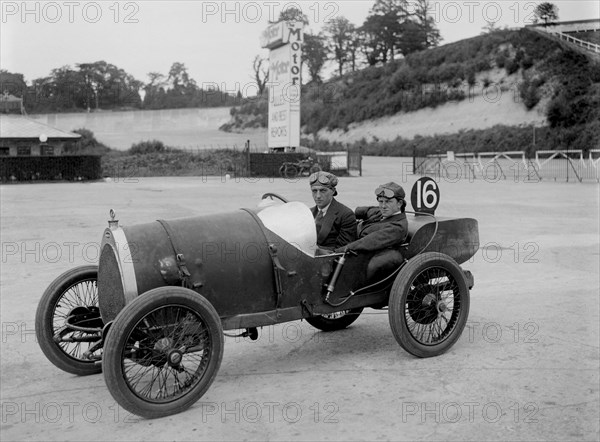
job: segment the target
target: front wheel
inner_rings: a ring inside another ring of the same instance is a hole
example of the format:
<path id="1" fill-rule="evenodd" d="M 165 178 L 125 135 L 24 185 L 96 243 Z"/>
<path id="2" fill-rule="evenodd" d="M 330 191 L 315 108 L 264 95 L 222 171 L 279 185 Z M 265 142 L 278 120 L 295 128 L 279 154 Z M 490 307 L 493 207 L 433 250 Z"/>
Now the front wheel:
<path id="1" fill-rule="evenodd" d="M 343 329 L 347 327 L 357 320 L 363 309 L 362 307 L 342 311 L 329 314 L 319 315 L 307 318 L 305 319 L 309 324 L 318 329 L 324 331 L 335 331 Z"/>
<path id="2" fill-rule="evenodd" d="M 103 325 L 99 311 L 97 283 L 98 267 L 93 265 L 87 265 L 74 268 L 58 276 L 47 288 L 41 298 L 37 308 L 35 322 L 36 337 L 41 349 L 47 358 L 57 367 L 69 373 L 77 375 L 89 375 L 101 372 L 101 366 L 94 362 L 100 359 L 102 354 L 101 341 L 101 332 Z"/>
<path id="3" fill-rule="evenodd" d="M 188 408 L 201 398 L 213 382 L 222 360 L 224 343 L 221 321 L 215 309 L 206 298 L 191 290 L 180 287 L 161 287 L 146 292 L 127 305 L 116 317 L 106 339 L 103 367 L 106 384 L 113 397 L 125 410 L 145 418 L 155 418 L 176 414 Z"/>
<path id="4" fill-rule="evenodd" d="M 391 289 L 389 307 L 389 321 L 394 336 L 403 349 L 418 357 L 431 357 L 444 353 L 458 340 L 467 322 L 470 300 L 468 287 L 462 269 L 452 258 L 444 254 L 433 252 L 427 252 L 413 258 L 401 269 Z"/>

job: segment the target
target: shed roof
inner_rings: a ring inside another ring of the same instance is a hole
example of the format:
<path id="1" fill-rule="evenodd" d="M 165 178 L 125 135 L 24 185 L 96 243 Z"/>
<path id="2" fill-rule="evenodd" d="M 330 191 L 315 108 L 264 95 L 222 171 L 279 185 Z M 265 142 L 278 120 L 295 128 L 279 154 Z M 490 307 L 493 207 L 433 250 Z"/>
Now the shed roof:
<path id="1" fill-rule="evenodd" d="M 77 139 L 82 137 L 78 134 L 61 130 L 39 122 L 21 115 L 0 115 L 0 139 L 16 138 L 29 139 L 33 138 L 38 139 L 42 134 L 46 135 L 48 139 Z"/>

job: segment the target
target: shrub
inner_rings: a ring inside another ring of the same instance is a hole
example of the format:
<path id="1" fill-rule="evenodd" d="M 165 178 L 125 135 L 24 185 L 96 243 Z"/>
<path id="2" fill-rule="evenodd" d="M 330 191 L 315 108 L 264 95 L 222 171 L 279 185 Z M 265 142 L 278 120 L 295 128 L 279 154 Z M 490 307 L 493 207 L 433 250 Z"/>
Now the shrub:
<path id="1" fill-rule="evenodd" d="M 133 144 L 129 150 L 129 154 L 141 154 L 158 153 L 165 152 L 166 148 L 162 142 L 158 140 L 153 140 L 149 141 L 142 141 L 138 143 Z"/>
<path id="2" fill-rule="evenodd" d="M 541 96 L 539 90 L 539 86 L 543 85 L 543 80 L 539 79 L 530 80 L 527 76 L 522 83 L 520 83 L 518 88 L 520 96 L 522 99 L 525 106 L 529 110 L 536 106 L 540 100 Z"/>
<path id="3" fill-rule="evenodd" d="M 104 154 L 110 151 L 110 149 L 96 139 L 92 131 L 84 128 L 81 128 L 71 131 L 80 135 L 81 135 L 81 138 L 65 148 L 65 153 L 70 154 Z"/>
<path id="4" fill-rule="evenodd" d="M 514 59 L 512 60 L 508 60 L 505 65 L 506 71 L 508 75 L 510 75 L 518 71 L 519 67 L 519 63 L 515 60 Z"/>
<path id="5" fill-rule="evenodd" d="M 505 66 L 508 56 L 508 52 L 505 48 L 505 50 L 499 52 L 495 57 L 496 65 L 498 68 L 502 68 Z"/>

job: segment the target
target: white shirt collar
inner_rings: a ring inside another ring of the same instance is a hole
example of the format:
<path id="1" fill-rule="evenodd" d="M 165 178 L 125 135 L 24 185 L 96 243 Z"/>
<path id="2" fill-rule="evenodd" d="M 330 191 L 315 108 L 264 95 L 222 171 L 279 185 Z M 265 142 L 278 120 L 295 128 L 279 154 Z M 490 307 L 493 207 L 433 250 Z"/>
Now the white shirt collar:
<path id="1" fill-rule="evenodd" d="M 330 207 L 331 203 L 331 201 L 327 206 L 322 209 L 319 209 L 318 207 L 318 211 L 322 212 L 322 216 L 325 216 L 329 207 Z"/>
<path id="2" fill-rule="evenodd" d="M 400 214 L 402 213 L 401 209 L 400 211 L 398 211 L 387 217 L 382 217 L 382 219 L 386 219 Z"/>

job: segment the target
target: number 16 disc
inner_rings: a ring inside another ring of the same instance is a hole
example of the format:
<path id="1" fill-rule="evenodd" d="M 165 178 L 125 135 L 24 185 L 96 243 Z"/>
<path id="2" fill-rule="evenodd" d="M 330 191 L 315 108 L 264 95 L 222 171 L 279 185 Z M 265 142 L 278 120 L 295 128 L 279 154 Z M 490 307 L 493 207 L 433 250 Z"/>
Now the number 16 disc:
<path id="1" fill-rule="evenodd" d="M 424 177 L 418 180 L 414 185 L 411 191 L 411 203 L 414 211 L 417 212 L 432 214 L 433 215 L 440 201 L 440 192 L 437 183 L 432 178 Z"/>

